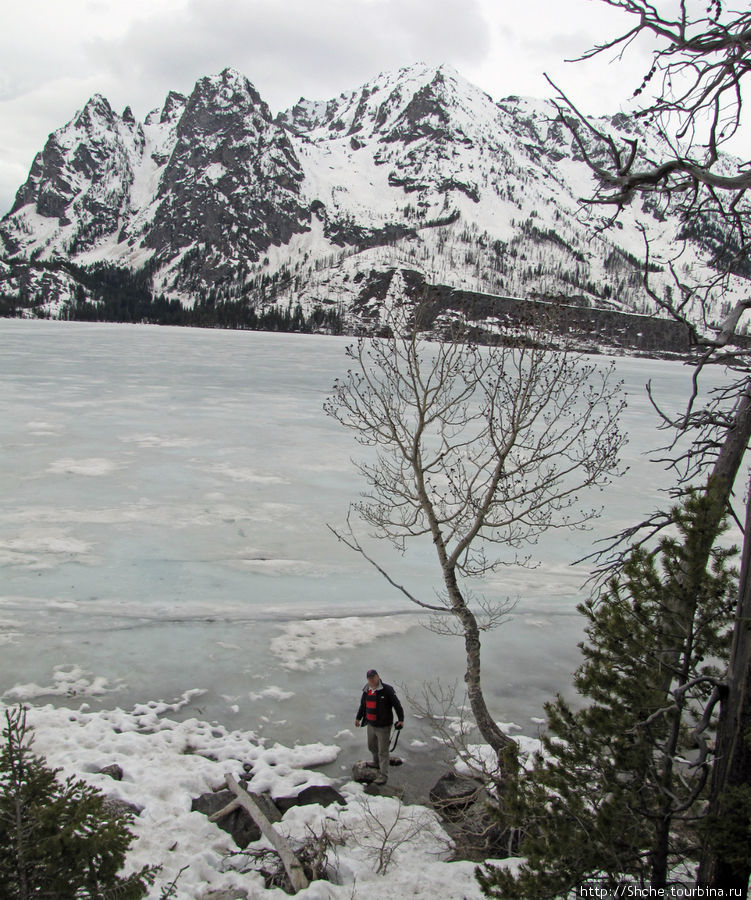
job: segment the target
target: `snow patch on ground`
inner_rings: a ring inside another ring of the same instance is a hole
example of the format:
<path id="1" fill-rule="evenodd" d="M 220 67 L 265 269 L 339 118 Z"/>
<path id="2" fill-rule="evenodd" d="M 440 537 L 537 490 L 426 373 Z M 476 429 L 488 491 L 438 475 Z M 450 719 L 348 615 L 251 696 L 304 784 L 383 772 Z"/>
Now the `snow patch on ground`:
<path id="1" fill-rule="evenodd" d="M 19 619 L 4 618 L 0 617 L 0 646 L 13 643 L 18 636 L 22 633 L 22 623 Z"/>
<path id="2" fill-rule="evenodd" d="M 261 474 L 254 470 L 225 464 L 215 464 L 207 467 L 208 472 L 228 478 L 233 481 L 239 482 L 263 484 L 286 484 L 290 482 L 278 476 Z"/>
<path id="3" fill-rule="evenodd" d="M 109 474 L 122 467 L 117 463 L 108 459 L 101 458 L 79 459 L 64 458 L 51 463 L 47 471 L 53 474 L 72 474 L 93 477 L 97 477 Z"/>
<path id="4" fill-rule="evenodd" d="M 179 722 L 166 716 L 188 705 L 197 692 L 187 691 L 178 702 L 153 701 L 128 711 L 115 709 L 92 713 L 84 706 L 77 710 L 46 706 L 29 708 L 28 721 L 34 730 L 34 752 L 45 757 L 51 767 L 61 769 L 60 777 L 81 777 L 107 795 L 143 808 L 131 827 L 136 836 L 125 865 L 128 872 L 147 864 L 163 866 L 148 897 L 153 900 L 177 877 L 175 900 L 204 900 L 210 891 L 247 892 L 248 897 L 286 896 L 281 890 L 265 891 L 259 875 L 237 872 L 241 858 L 228 856 L 237 849 L 229 836 L 199 812 L 190 812 L 192 797 L 223 787 L 225 772 L 238 778 L 248 769 L 252 775 L 250 790 L 268 790 L 274 796 L 289 796 L 311 784 L 329 784 L 331 780 L 309 768 L 336 760 L 340 748 L 321 744 L 265 747 L 252 731 L 230 731 L 221 726 L 192 718 Z M 353 896 L 394 900 L 413 897 L 479 900 L 483 896 L 474 879 L 474 862 L 446 862 L 452 845 L 433 812 L 423 807 L 405 805 L 392 798 L 366 795 L 360 785 L 350 782 L 338 788 L 347 801 L 346 807 L 313 805 L 289 809 L 277 827 L 291 839 L 301 839 L 325 829 L 342 840 L 335 862 L 337 883 L 316 882 L 297 895 L 305 900 L 348 900 Z M 120 765 L 125 775 L 120 783 L 98 772 L 110 763 Z M 384 850 L 392 852 L 385 874 L 375 874 Z"/>
<path id="5" fill-rule="evenodd" d="M 415 615 L 401 616 L 388 616 L 377 618 L 349 617 L 294 621 L 285 625 L 282 634 L 272 640 L 270 646 L 271 652 L 280 659 L 283 667 L 290 670 L 310 671 L 341 663 L 339 659 L 328 655 L 340 648 L 349 648 L 372 642 L 381 637 L 405 633 L 419 622 Z"/>
<path id="6" fill-rule="evenodd" d="M 136 434 L 120 437 L 119 440 L 124 443 L 135 444 L 143 448 L 187 448 L 194 447 L 200 442 L 192 438 L 186 438 L 164 437 L 153 434 Z"/>
<path id="7" fill-rule="evenodd" d="M 295 696 L 294 692 L 285 691 L 280 687 L 272 685 L 262 691 L 249 693 L 249 699 L 252 701 L 256 701 L 262 699 L 272 699 L 281 701 Z"/>
<path id="8" fill-rule="evenodd" d="M 5 692 L 3 696 L 6 700 L 15 701 L 26 701 L 49 696 L 64 696 L 68 697 L 83 696 L 97 697 L 122 689 L 122 682 L 112 683 L 106 678 L 101 676 L 95 676 L 79 666 L 54 666 L 51 685 L 41 686 L 35 683 L 17 685 Z"/>
<path id="9" fill-rule="evenodd" d="M 467 744 L 465 753 L 455 758 L 454 767 L 457 773 L 471 777 L 481 773 L 491 774 L 497 772 L 498 762 L 497 756 L 491 747 L 485 744 Z M 523 768 L 531 769 L 534 762 L 535 754 L 543 752 L 543 745 L 539 739 L 522 736 L 516 736 L 514 739 L 518 747 L 518 758 Z"/>
<path id="10" fill-rule="evenodd" d="M 26 423 L 31 435 L 36 436 L 55 436 L 60 434 L 62 430 L 61 426 L 45 421 L 30 421 Z"/>
<path id="11" fill-rule="evenodd" d="M 89 543 L 71 536 L 67 530 L 58 528 L 44 529 L 26 528 L 18 535 L 0 540 L 0 566 L 9 566 L 27 569 L 50 569 L 69 561 L 71 557 L 78 557 L 78 562 L 83 562 L 93 546 Z"/>
<path id="12" fill-rule="evenodd" d="M 256 575 L 262 575 L 272 577 L 298 576 L 322 578 L 332 573 L 333 567 L 327 564 L 298 559 L 269 558 L 261 557 L 244 557 L 220 561 L 234 568 L 238 568 Z"/>

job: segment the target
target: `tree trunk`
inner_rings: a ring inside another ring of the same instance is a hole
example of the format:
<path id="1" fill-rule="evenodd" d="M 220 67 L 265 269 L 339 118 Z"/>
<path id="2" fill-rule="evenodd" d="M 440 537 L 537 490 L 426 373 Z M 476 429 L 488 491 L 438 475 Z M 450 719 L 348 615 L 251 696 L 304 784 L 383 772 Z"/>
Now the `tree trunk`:
<path id="1" fill-rule="evenodd" d="M 245 808 L 266 838 L 271 843 L 281 859 L 294 893 L 309 887 L 309 882 L 304 872 L 302 864 L 292 851 L 284 837 L 276 830 L 255 801 L 237 782 L 231 774 L 227 773 L 224 777 L 228 787 L 237 796 L 237 802 Z M 230 807 L 225 807 L 220 814 L 228 811 Z M 230 806 L 235 807 L 234 801 Z"/>
<path id="2" fill-rule="evenodd" d="M 513 765 L 516 758 L 517 743 L 501 731 L 487 709 L 481 684 L 481 645 L 478 625 L 475 616 L 468 607 L 457 582 L 455 564 L 451 561 L 432 505 L 425 489 L 421 465 L 414 465 L 422 506 L 430 523 L 433 541 L 439 560 L 452 612 L 461 623 L 465 641 L 466 663 L 465 681 L 471 709 L 478 728 L 483 738 L 494 751 L 498 760 L 499 769 L 503 771 L 507 761 Z"/>
<path id="3" fill-rule="evenodd" d="M 715 746 L 715 757 L 708 814 L 710 825 L 717 823 L 719 827 L 731 820 L 735 825 L 735 833 L 741 841 L 751 827 L 749 820 L 749 795 L 751 791 L 751 496 L 747 508 L 738 604 L 736 614 L 727 683 L 727 692 L 721 706 Z M 740 889 L 745 897 L 751 873 L 751 861 L 746 851 L 742 864 L 732 858 L 734 848 L 727 841 L 717 840 L 711 842 L 703 854 L 698 877 L 698 884 L 727 889 Z"/>
<path id="4" fill-rule="evenodd" d="M 10 764 L 10 790 L 13 796 L 13 807 L 15 822 L 15 865 L 19 900 L 27 900 L 32 896 L 33 886 L 29 884 L 29 869 L 27 861 L 28 808 L 23 799 L 24 795 L 23 787 L 29 776 L 27 766 L 27 756 L 30 744 L 25 742 L 27 715 L 26 709 L 19 706 L 15 711 L 6 709 L 5 714 L 7 729 L 4 733 L 7 737 L 7 752 Z"/>
<path id="5" fill-rule="evenodd" d="M 670 836 L 672 821 L 672 815 L 669 814 L 666 818 L 658 820 L 657 829 L 657 839 L 650 855 L 651 867 L 650 886 L 656 889 L 666 887 L 667 883 Z"/>
<path id="6" fill-rule="evenodd" d="M 662 766 L 659 779 L 659 786 L 663 797 L 661 815 L 656 824 L 656 839 L 650 854 L 651 874 L 651 886 L 657 888 L 666 888 L 668 883 L 670 848 L 670 838 L 676 813 L 674 784 L 676 780 L 675 766 L 687 702 L 685 690 L 676 701 L 676 708 L 669 717 L 669 730 L 662 752 Z M 681 669 L 678 675 L 679 686 L 684 686 L 689 682 L 694 651 L 695 620 L 692 616 L 690 623 L 675 623 L 684 628 L 681 652 Z"/>
<path id="7" fill-rule="evenodd" d="M 476 724 L 483 738 L 495 752 L 499 762 L 499 766 L 503 771 L 503 763 L 511 755 L 515 757 L 517 745 L 515 741 L 500 730 L 487 708 L 481 684 L 481 645 L 478 626 L 475 616 L 467 606 L 456 582 L 453 571 L 445 571 L 444 576 L 450 598 L 452 610 L 461 623 L 465 640 L 466 662 L 465 680 L 469 701 Z"/>
<path id="8" fill-rule="evenodd" d="M 662 617 L 668 634 L 672 634 L 675 642 L 660 654 L 660 662 L 663 667 L 661 690 L 668 702 L 673 687 L 685 684 L 688 677 L 686 665 L 690 652 L 701 582 L 708 565 L 719 527 L 728 507 L 734 483 L 751 436 L 751 379 L 746 384 L 735 415 L 732 427 L 728 430 L 708 480 L 705 495 L 708 501 L 704 519 L 696 536 L 695 552 L 691 556 L 693 565 L 682 572 L 681 585 L 683 589 L 670 609 L 665 610 Z M 669 836 L 673 820 L 672 803 L 668 798 L 663 815 L 657 826 L 657 839 L 651 853 L 651 884 L 656 887 L 665 886 L 668 872 Z M 670 735 L 666 747 L 666 758 L 662 779 L 665 796 L 670 797 L 673 777 L 672 758 L 675 753 L 685 699 L 679 702 L 679 709 L 673 716 Z M 730 668 L 743 664 L 730 661 Z M 751 541 L 751 531 L 747 531 L 747 543 Z M 702 875 L 700 883 L 710 880 Z M 740 729 L 741 723 L 736 721 L 736 727 Z M 751 722 L 751 718 L 745 717 L 745 722 Z M 715 761 L 715 774 L 719 764 Z M 744 557 L 748 550 L 744 548 Z"/>
<path id="9" fill-rule="evenodd" d="M 709 482 L 718 498 L 725 497 L 725 504 L 731 493 L 736 476 L 746 450 L 751 439 L 751 379 L 747 379 L 732 425 L 727 432 L 721 449 L 712 471 Z"/>
<path id="10" fill-rule="evenodd" d="M 709 501 L 701 539 L 697 547 L 697 553 L 693 557 L 697 562 L 693 572 L 686 572 L 683 585 L 685 589 L 675 608 L 669 611 L 670 618 L 678 622 L 692 623 L 696 613 L 697 589 L 691 576 L 702 578 L 707 567 L 720 523 L 727 510 L 735 480 L 751 437 L 751 378 L 746 383 L 732 425 L 727 432 L 719 453 L 707 482 L 706 496 Z M 666 697 L 670 692 L 679 663 L 680 648 L 668 648 L 661 655 L 661 662 L 664 667 L 663 688 Z"/>

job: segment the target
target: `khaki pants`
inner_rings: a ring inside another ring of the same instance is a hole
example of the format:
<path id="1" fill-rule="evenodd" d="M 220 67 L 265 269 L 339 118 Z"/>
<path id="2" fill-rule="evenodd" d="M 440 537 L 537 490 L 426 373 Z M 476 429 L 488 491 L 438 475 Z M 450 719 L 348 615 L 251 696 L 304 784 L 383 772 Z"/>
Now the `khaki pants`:
<path id="1" fill-rule="evenodd" d="M 379 727 L 367 724 L 367 736 L 368 748 L 372 754 L 374 763 L 384 777 L 388 778 L 389 772 L 389 763 L 390 757 L 389 750 L 390 744 L 391 726 Z"/>

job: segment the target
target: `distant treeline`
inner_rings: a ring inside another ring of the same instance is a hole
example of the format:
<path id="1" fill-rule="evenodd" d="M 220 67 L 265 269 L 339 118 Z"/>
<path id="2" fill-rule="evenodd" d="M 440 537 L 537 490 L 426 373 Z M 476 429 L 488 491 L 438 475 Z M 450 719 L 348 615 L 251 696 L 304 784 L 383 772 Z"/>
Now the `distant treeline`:
<path id="1" fill-rule="evenodd" d="M 37 264 L 37 268 L 64 270 L 76 279 L 77 285 L 74 298 L 63 305 L 58 316 L 61 320 L 78 321 L 137 323 L 305 333 L 318 332 L 341 334 L 343 330 L 342 318 L 337 309 L 316 307 L 307 317 L 299 303 L 293 308 L 281 309 L 272 306 L 258 310 L 250 305 L 245 297 L 233 300 L 217 299 L 212 293 L 199 295 L 191 308 L 184 307 L 179 300 L 153 294 L 148 272 L 131 272 L 105 263 L 83 268 L 67 263 Z M 5 295 L 0 304 L 0 315 L 10 317 L 28 314 L 29 308 L 38 317 L 48 317 L 39 307 L 30 306 L 23 296 L 16 298 Z"/>

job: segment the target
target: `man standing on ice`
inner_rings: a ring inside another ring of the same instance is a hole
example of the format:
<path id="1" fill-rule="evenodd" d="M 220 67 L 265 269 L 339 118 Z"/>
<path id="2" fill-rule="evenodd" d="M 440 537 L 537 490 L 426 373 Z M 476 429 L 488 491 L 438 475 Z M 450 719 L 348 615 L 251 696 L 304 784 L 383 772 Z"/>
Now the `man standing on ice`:
<path id="1" fill-rule="evenodd" d="M 389 745 L 394 710 L 397 716 L 396 730 L 404 727 L 404 714 L 402 706 L 392 686 L 382 683 L 376 669 L 371 669 L 366 673 L 367 683 L 363 690 L 355 722 L 356 727 L 367 723 L 367 737 L 368 747 L 373 756 L 373 765 L 381 772 L 375 780 L 375 784 L 385 784 L 388 779 L 390 754 Z"/>

